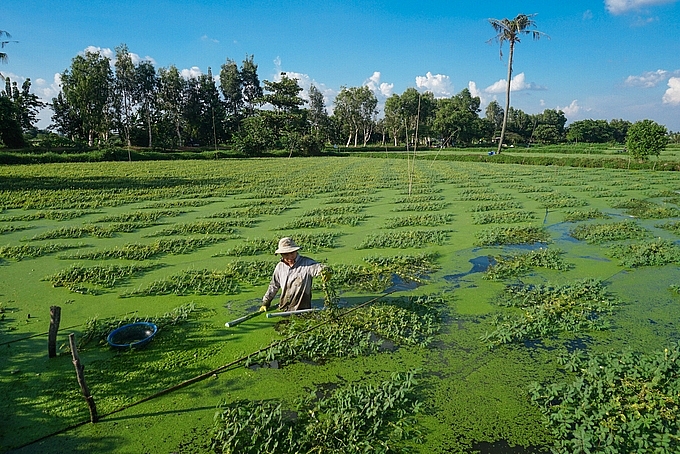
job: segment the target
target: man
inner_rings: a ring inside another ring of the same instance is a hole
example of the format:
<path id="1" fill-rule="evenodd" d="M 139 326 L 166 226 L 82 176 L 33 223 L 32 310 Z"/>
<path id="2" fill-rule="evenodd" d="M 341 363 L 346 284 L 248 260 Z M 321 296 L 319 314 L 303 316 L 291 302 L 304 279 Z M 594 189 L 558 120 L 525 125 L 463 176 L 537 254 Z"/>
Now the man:
<path id="1" fill-rule="evenodd" d="M 300 250 L 292 238 L 286 237 L 280 239 L 275 254 L 281 254 L 281 260 L 276 266 L 268 289 L 263 297 L 262 304 L 260 311 L 267 311 L 271 302 L 281 288 L 279 309 L 283 311 L 293 311 L 311 308 L 312 292 L 312 283 L 313 277 L 321 275 L 326 281 L 329 276 L 329 270 L 326 266 L 306 257 L 299 255 L 298 250 Z"/>

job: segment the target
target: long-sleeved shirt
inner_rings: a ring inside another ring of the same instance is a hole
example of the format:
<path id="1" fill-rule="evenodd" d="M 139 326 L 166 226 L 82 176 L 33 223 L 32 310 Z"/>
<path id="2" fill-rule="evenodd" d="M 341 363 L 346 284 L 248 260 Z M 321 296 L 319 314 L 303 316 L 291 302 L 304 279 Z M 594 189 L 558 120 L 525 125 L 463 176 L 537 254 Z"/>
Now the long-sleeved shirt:
<path id="1" fill-rule="evenodd" d="M 310 258 L 298 255 L 294 264 L 291 267 L 282 260 L 276 265 L 270 284 L 263 298 L 263 305 L 268 307 L 281 288 L 281 295 L 279 305 L 279 309 L 285 311 L 291 311 L 311 308 L 312 290 L 312 278 L 320 274 L 325 265 L 318 263 Z"/>

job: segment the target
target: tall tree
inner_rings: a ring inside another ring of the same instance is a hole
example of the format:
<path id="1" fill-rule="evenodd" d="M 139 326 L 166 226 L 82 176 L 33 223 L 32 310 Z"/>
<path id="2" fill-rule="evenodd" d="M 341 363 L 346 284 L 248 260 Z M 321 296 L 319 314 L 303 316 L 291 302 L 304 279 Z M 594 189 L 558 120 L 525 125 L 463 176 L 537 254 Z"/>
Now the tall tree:
<path id="1" fill-rule="evenodd" d="M 7 32 L 3 30 L 0 30 L 0 49 L 3 49 L 8 43 L 13 42 L 9 40 L 5 40 L 1 39 L 4 37 L 7 38 L 11 38 L 11 35 Z M 3 52 L 0 52 L 0 63 L 6 63 L 8 59 L 7 53 Z M 0 73 L 0 80 L 4 80 L 4 76 Z"/>
<path id="2" fill-rule="evenodd" d="M 401 130 L 404 126 L 400 96 L 396 94 L 393 94 L 386 100 L 384 110 L 384 127 L 389 133 L 393 141 L 394 146 L 396 147 L 400 138 Z"/>
<path id="3" fill-rule="evenodd" d="M 335 103 L 334 116 L 342 125 L 348 138 L 346 146 L 350 145 L 354 138 L 354 146 L 358 147 L 358 139 L 360 131 L 363 133 L 363 141 L 364 147 L 370 138 L 370 135 L 374 126 L 377 113 L 376 109 L 377 103 L 377 99 L 371 90 L 366 86 L 360 87 L 342 87 L 341 92 L 336 96 Z"/>
<path id="4" fill-rule="evenodd" d="M 153 148 L 153 130 L 152 119 L 157 102 L 159 84 L 159 80 L 154 67 L 152 63 L 148 61 L 142 61 L 135 68 L 135 95 L 140 107 L 140 115 L 145 119 L 148 136 L 148 147 Z"/>
<path id="5" fill-rule="evenodd" d="M 258 101 L 263 95 L 263 91 L 257 72 L 258 67 L 253 60 L 254 59 L 253 55 L 246 55 L 246 58 L 243 60 L 240 72 L 241 76 L 243 95 L 243 100 L 245 104 L 246 111 L 246 115 L 249 116 L 254 114 L 256 105 Z"/>
<path id="6" fill-rule="evenodd" d="M 311 85 L 309 91 L 309 112 L 308 117 L 312 132 L 325 143 L 330 140 L 330 133 L 329 129 L 330 125 L 330 120 L 325 106 L 323 94 L 321 92 L 315 85 Z"/>
<path id="7" fill-rule="evenodd" d="M 115 68 L 114 103 L 116 114 L 116 124 L 124 142 L 127 147 L 131 147 L 131 131 L 136 101 L 135 95 L 136 87 L 136 80 L 135 67 L 126 44 L 122 44 L 115 48 L 116 56 L 114 66 Z M 128 149 L 129 158 L 131 159 L 130 153 Z"/>
<path id="8" fill-rule="evenodd" d="M 646 161 L 650 155 L 658 157 L 661 151 L 664 150 L 669 140 L 667 133 L 666 127 L 648 119 L 633 123 L 629 128 L 626 141 L 627 149 L 631 156 L 641 161 Z"/>
<path id="9" fill-rule="evenodd" d="M 5 90 L 2 94 L 10 99 L 16 106 L 18 114 L 17 118 L 23 131 L 26 132 L 34 128 L 33 124 L 37 122 L 37 116 L 39 112 L 46 105 L 36 95 L 30 92 L 31 83 L 30 78 L 25 80 L 22 84 L 21 90 L 19 90 L 17 83 L 7 78 L 5 80 Z"/>
<path id="10" fill-rule="evenodd" d="M 183 118 L 183 114 L 185 103 L 184 93 L 187 82 L 182 78 L 177 68 L 173 64 L 168 68 L 160 68 L 159 73 L 159 80 L 158 103 L 162 116 L 162 122 L 170 125 L 176 138 L 176 145 L 181 147 L 184 144 L 182 132 L 184 123 Z"/>
<path id="11" fill-rule="evenodd" d="M 502 59 L 502 51 L 504 43 L 508 42 L 509 46 L 508 65 L 506 85 L 506 99 L 505 112 L 497 152 L 500 153 L 506 130 L 510 105 L 510 96 L 513 67 L 513 61 L 515 45 L 520 42 L 522 35 L 530 35 L 535 41 L 546 34 L 534 29 L 535 25 L 533 18 L 535 14 L 528 15 L 520 14 L 511 20 L 506 18 L 502 19 L 489 19 L 490 23 L 496 32 L 496 36 L 489 40 L 498 42 L 500 47 L 500 55 Z"/>
<path id="12" fill-rule="evenodd" d="M 222 65 L 219 76 L 220 82 L 220 88 L 223 95 L 229 129 L 233 130 L 237 129 L 241 119 L 244 107 L 244 103 L 243 82 L 241 74 L 237 65 L 233 60 L 227 59 L 226 63 Z"/>
<path id="13" fill-rule="evenodd" d="M 69 104 L 71 111 L 80 119 L 89 146 L 93 146 L 95 137 L 104 138 L 108 133 L 107 119 L 111 88 L 113 83 L 113 78 L 109 58 L 102 56 L 98 53 L 86 52 L 85 56 L 79 55 L 72 60 L 71 69 L 64 72 L 61 77 L 65 101 Z"/>

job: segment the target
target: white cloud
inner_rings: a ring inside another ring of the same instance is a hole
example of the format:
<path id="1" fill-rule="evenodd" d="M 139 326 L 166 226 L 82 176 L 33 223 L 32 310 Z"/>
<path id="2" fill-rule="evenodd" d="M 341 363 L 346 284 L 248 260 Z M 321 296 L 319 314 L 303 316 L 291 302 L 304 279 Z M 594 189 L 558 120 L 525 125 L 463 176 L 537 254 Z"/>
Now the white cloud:
<path id="1" fill-rule="evenodd" d="M 99 54 L 104 57 L 109 58 L 112 66 L 115 64 L 116 58 L 115 51 L 109 48 L 104 48 L 93 46 L 88 46 L 85 50 L 79 54 L 83 55 L 86 53 L 92 53 Z M 152 64 L 156 65 L 156 61 L 152 57 L 148 56 L 142 57 L 135 53 L 129 52 L 129 54 L 134 65 L 138 65 L 140 62 L 145 61 L 151 62 Z"/>
<path id="2" fill-rule="evenodd" d="M 583 14 L 582 18 L 584 19 L 582 20 L 589 20 L 593 19 L 593 14 L 591 10 L 586 10 Z"/>
<path id="3" fill-rule="evenodd" d="M 663 102 L 666 103 L 676 105 L 680 105 L 680 77 L 673 77 L 669 79 L 668 84 L 669 88 L 667 89 L 663 97 Z"/>
<path id="4" fill-rule="evenodd" d="M 566 117 L 576 116 L 582 109 L 582 107 L 578 105 L 578 101 L 577 100 L 573 100 L 569 106 L 563 107 L 559 107 L 559 106 L 555 109 L 560 110 L 562 110 L 564 113 Z"/>
<path id="5" fill-rule="evenodd" d="M 300 96 L 309 102 L 309 88 L 313 85 L 321 92 L 324 98 L 324 103 L 327 108 L 332 105 L 333 100 L 337 94 L 337 91 L 330 88 L 324 84 L 318 82 L 310 76 L 308 74 L 290 71 L 283 71 L 280 57 L 276 57 L 273 62 L 275 66 L 275 73 L 272 78 L 274 82 L 279 82 L 282 78 L 282 74 L 285 74 L 288 78 L 297 80 L 298 84 L 303 90 Z"/>
<path id="6" fill-rule="evenodd" d="M 439 98 L 451 96 L 454 88 L 449 76 L 440 74 L 434 75 L 430 72 L 426 72 L 426 76 L 416 76 L 416 86 L 419 88 L 423 88 L 433 93 L 435 97 Z"/>
<path id="7" fill-rule="evenodd" d="M 386 98 L 392 95 L 394 86 L 394 84 L 389 84 L 381 81 L 381 74 L 379 71 L 375 71 L 371 77 L 365 80 L 363 85 L 367 86 L 377 97 L 382 97 Z"/>
<path id="8" fill-rule="evenodd" d="M 645 7 L 671 3 L 673 3 L 677 0 L 605 0 L 605 8 L 612 14 L 617 15 L 626 13 L 630 11 L 639 10 Z"/>
<path id="9" fill-rule="evenodd" d="M 202 75 L 203 74 L 199 67 L 195 66 L 194 66 L 189 69 L 182 69 L 180 72 L 181 76 L 186 79 L 192 78 L 196 79 Z"/>
<path id="10" fill-rule="evenodd" d="M 219 40 L 212 38 L 211 38 L 207 35 L 203 35 L 201 38 L 202 41 L 211 42 L 217 44 L 219 44 Z"/>
<path id="11" fill-rule="evenodd" d="M 511 92 L 515 91 L 536 90 L 545 90 L 546 88 L 535 83 L 531 82 L 526 82 L 526 78 L 524 73 L 522 72 L 513 77 L 511 81 Z M 483 90 L 487 93 L 505 93 L 506 89 L 506 79 L 502 79 Z"/>
<path id="12" fill-rule="evenodd" d="M 35 85 L 32 87 L 37 96 L 42 100 L 47 102 L 51 102 L 52 98 L 56 97 L 61 90 L 61 73 L 55 73 L 51 84 L 44 79 L 40 78 L 35 80 Z"/>
<path id="13" fill-rule="evenodd" d="M 670 75 L 668 71 L 660 69 L 656 71 L 650 71 L 646 72 L 639 76 L 628 76 L 625 82 L 625 86 L 640 87 L 649 88 L 657 86 L 660 83 L 664 82 Z"/>

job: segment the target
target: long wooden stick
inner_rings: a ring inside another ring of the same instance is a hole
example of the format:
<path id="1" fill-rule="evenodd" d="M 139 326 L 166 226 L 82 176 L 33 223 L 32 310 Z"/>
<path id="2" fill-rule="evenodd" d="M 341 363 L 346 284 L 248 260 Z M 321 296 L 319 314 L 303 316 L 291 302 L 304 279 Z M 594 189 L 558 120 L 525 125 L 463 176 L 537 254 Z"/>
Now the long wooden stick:
<path id="1" fill-rule="evenodd" d="M 56 357 L 56 341 L 57 333 L 59 329 L 61 312 L 61 308 L 58 306 L 50 306 L 50 323 L 48 335 L 48 357 L 52 358 Z"/>
<path id="2" fill-rule="evenodd" d="M 77 379 L 90 411 L 90 421 L 95 424 L 98 420 L 97 409 L 93 398 L 85 381 L 83 370 L 84 370 L 84 366 L 80 363 L 80 359 L 77 350 L 75 339 L 75 334 L 71 333 L 69 336 L 69 342 L 72 354 L 73 363 L 76 370 Z"/>

